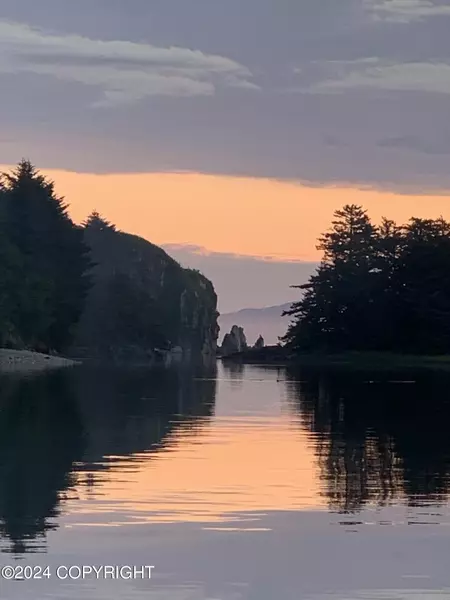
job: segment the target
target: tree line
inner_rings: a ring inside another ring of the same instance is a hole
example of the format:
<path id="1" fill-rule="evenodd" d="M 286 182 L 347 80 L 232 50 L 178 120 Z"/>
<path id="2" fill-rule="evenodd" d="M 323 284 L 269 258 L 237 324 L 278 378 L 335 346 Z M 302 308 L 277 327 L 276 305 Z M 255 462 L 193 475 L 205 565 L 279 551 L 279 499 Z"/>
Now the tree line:
<path id="1" fill-rule="evenodd" d="M 373 224 L 363 207 L 348 204 L 335 213 L 331 229 L 320 238 L 318 248 L 324 253 L 319 268 L 306 284 L 300 285 L 303 295 L 285 314 L 293 318 L 282 341 L 293 352 L 366 350 L 437 354 L 450 353 L 450 223 L 442 219 L 411 219 L 404 226 L 384 218 L 379 226 Z M 93 236 L 99 228 L 114 232 L 115 228 L 94 212 L 81 227 L 70 220 L 65 200 L 56 194 L 53 183 L 41 175 L 29 161 L 22 160 L 12 172 L 0 176 L 0 346 L 60 352 L 69 347 L 92 285 L 92 264 L 90 254 L 89 231 Z"/>
<path id="2" fill-rule="evenodd" d="M 405 224 L 401 225 L 384 218 L 379 226 L 373 224 L 367 213 L 361 206 L 347 205 L 335 213 L 331 229 L 320 238 L 318 247 L 323 253 L 323 258 L 316 272 L 305 285 L 293 286 L 303 290 L 302 298 L 283 314 L 293 317 L 282 342 L 294 352 L 386 351 L 422 354 L 445 354 L 450 352 L 450 223 L 441 218 L 437 219 L 412 218 Z"/>
<path id="3" fill-rule="evenodd" d="M 83 308 L 86 295 L 90 285 L 89 274 L 90 265 L 89 251 L 84 242 L 83 228 L 75 225 L 69 217 L 66 202 L 56 194 L 53 183 L 42 176 L 29 161 L 23 160 L 11 173 L 3 174 L 0 180 L 0 346 L 48 351 L 61 351 L 68 345 Z"/>

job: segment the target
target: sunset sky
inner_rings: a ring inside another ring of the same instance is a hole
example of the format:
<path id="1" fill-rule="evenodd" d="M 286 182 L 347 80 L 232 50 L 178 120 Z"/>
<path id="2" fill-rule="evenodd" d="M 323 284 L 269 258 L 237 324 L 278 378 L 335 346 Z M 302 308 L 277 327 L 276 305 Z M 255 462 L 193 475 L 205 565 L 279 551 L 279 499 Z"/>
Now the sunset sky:
<path id="1" fill-rule="evenodd" d="M 81 222 L 94 207 L 123 230 L 135 233 L 163 246 L 183 264 L 201 269 L 215 283 L 223 313 L 247 306 L 277 305 L 297 297 L 289 285 L 305 281 L 320 257 L 315 248 L 317 236 L 328 227 L 334 210 L 348 202 L 363 204 L 377 222 L 383 215 L 403 221 L 411 216 L 450 217 L 450 37 L 450 5 L 440 0 L 234 0 L 223 2 L 207 0 L 38 0 L 0 0 L 0 162 L 4 171 L 25 155 L 56 182 L 57 191 L 67 199 L 73 219 Z"/>

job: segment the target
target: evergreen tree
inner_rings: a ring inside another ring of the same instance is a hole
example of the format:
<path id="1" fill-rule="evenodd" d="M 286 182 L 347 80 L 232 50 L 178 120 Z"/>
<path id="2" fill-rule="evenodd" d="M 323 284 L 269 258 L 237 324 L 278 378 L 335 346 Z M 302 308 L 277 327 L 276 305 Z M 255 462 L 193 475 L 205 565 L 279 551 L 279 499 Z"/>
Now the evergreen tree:
<path id="1" fill-rule="evenodd" d="M 374 339 L 375 331 L 366 325 L 365 331 L 360 330 L 360 323 L 363 318 L 368 324 L 373 316 L 373 295 L 378 279 L 376 264 L 376 248 L 377 231 L 364 210 L 356 205 L 348 205 L 336 212 L 332 229 L 320 238 L 318 249 L 323 250 L 323 258 L 318 270 L 308 283 L 298 287 L 304 290 L 304 297 L 285 313 L 295 318 L 283 340 L 291 346 L 307 348 L 314 347 L 324 349 L 347 349 L 357 345 L 371 346 L 376 344 Z"/>
<path id="2" fill-rule="evenodd" d="M 365 269 L 373 265 L 373 258 L 374 240 L 377 232 L 366 212 L 362 207 L 355 205 L 345 205 L 342 209 L 335 212 L 331 230 L 323 235 L 319 240 L 318 249 L 323 251 L 323 263 L 335 267 L 345 267 L 354 271 L 358 269 Z"/>
<path id="3" fill-rule="evenodd" d="M 373 320 L 372 324 L 373 330 L 377 332 L 377 343 L 374 349 L 395 349 L 398 345 L 398 335 L 397 328 L 400 309 L 399 303 L 398 272 L 404 241 L 404 228 L 397 225 L 394 221 L 383 218 L 381 225 L 378 230 L 378 238 L 376 242 L 376 259 L 377 281 L 376 289 L 372 290 Z"/>
<path id="4" fill-rule="evenodd" d="M 85 229 L 88 229 L 92 232 L 99 232 L 107 230 L 116 231 L 115 225 L 111 223 L 101 216 L 97 210 L 93 210 L 92 212 L 82 224 Z"/>
<path id="5" fill-rule="evenodd" d="M 13 325 L 26 345 L 33 348 L 62 350 L 68 343 L 74 327 L 82 311 L 84 299 L 89 283 L 84 275 L 89 265 L 82 230 L 72 223 L 63 199 L 56 196 L 53 183 L 42 176 L 29 161 L 23 160 L 12 173 L 3 175 L 5 225 L 11 244 L 20 253 L 22 268 L 20 279 L 10 289 L 17 297 L 17 308 L 13 317 Z"/>
<path id="6" fill-rule="evenodd" d="M 397 336 L 399 349 L 413 352 L 444 353 L 450 352 L 450 224 L 441 218 L 436 220 L 412 218 L 404 229 L 404 237 L 402 250 L 395 277 L 397 300 L 396 306 Z"/>

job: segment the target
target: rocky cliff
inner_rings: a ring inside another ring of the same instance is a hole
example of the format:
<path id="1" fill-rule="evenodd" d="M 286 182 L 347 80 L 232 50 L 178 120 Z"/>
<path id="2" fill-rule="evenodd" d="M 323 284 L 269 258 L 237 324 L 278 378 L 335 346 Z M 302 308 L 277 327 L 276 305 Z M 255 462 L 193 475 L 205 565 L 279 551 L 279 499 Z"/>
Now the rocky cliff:
<path id="1" fill-rule="evenodd" d="M 162 249 L 137 236 L 120 232 L 98 217 L 91 217 L 85 227 L 85 240 L 90 249 L 93 266 L 91 273 L 92 284 L 81 319 L 75 332 L 71 355 L 95 360 L 147 364 L 159 358 L 215 356 L 219 329 L 217 323 L 217 299 L 212 283 L 198 272 L 183 268 Z"/>
<path id="2" fill-rule="evenodd" d="M 233 354 L 242 352 L 248 349 L 246 337 L 243 328 L 236 325 L 233 325 L 230 332 L 225 335 L 223 341 L 222 345 L 219 352 L 221 356 L 228 356 Z"/>

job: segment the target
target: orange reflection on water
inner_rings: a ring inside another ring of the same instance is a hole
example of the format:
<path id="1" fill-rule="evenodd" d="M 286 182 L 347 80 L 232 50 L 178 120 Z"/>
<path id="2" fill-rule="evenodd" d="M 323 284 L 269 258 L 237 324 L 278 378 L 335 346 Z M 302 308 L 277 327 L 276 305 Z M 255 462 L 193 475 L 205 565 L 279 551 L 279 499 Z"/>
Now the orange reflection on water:
<path id="1" fill-rule="evenodd" d="M 110 513 L 109 524 L 152 522 L 156 523 L 185 522 L 201 522 L 214 523 L 240 520 L 250 512 L 256 521 L 260 512 L 326 508 L 326 503 L 321 495 L 317 464 L 308 438 L 287 415 L 262 416 L 234 416 L 213 418 L 194 437 L 188 426 L 181 426 L 169 437 L 161 451 L 155 454 L 145 453 L 113 462 L 109 471 L 91 473 L 97 480 L 90 493 L 78 486 L 79 499 L 69 509 L 76 514 L 78 525 L 82 514 L 89 516 L 90 525 L 105 521 L 105 513 Z"/>

